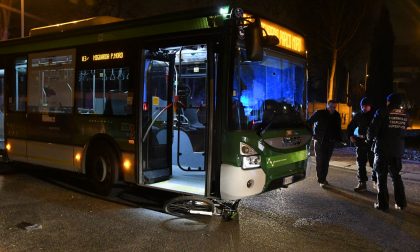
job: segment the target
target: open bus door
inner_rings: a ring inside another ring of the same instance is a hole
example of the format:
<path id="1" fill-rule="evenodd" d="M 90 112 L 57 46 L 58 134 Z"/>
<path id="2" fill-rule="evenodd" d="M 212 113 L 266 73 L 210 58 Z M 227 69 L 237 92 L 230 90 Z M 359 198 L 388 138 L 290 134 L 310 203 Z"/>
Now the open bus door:
<path id="1" fill-rule="evenodd" d="M 171 150 L 172 134 L 171 134 L 173 126 L 172 99 L 172 95 L 173 83 L 172 85 L 175 55 L 165 55 L 157 51 L 149 50 L 144 50 L 144 56 L 145 60 L 144 65 L 144 76 L 143 93 L 141 127 L 142 132 L 141 137 L 141 161 L 140 184 L 151 184 L 169 179 L 171 175 Z"/>
<path id="2" fill-rule="evenodd" d="M 0 153 L 2 153 L 3 152 L 5 147 L 4 144 L 4 110 L 5 112 L 4 103 L 4 75 L 5 69 L 0 66 Z M 3 154 L 0 155 L 3 156 Z"/>
<path id="3" fill-rule="evenodd" d="M 203 44 L 180 46 L 161 48 L 150 50 L 144 50 L 144 69 L 142 95 L 142 113 L 140 125 L 141 133 L 141 144 L 139 154 L 140 163 L 139 184 L 174 191 L 201 195 L 205 195 L 206 187 L 207 166 L 205 160 L 208 145 L 206 140 L 208 132 L 207 113 L 208 74 L 207 45 Z"/>

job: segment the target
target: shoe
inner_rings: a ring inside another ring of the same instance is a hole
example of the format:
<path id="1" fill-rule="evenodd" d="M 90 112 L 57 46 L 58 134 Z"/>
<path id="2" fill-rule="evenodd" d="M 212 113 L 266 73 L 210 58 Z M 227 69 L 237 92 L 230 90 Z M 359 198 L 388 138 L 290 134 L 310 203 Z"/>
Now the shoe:
<path id="1" fill-rule="evenodd" d="M 380 206 L 379 203 L 374 203 L 374 208 L 378 210 L 385 211 L 383 212 L 388 212 L 389 208 L 387 207 Z"/>
<path id="2" fill-rule="evenodd" d="M 354 189 L 355 192 L 362 192 L 367 191 L 366 182 L 359 182 L 358 184 Z"/>
<path id="3" fill-rule="evenodd" d="M 403 210 L 407 207 L 405 206 L 400 206 L 397 204 L 394 205 L 394 206 L 396 210 L 402 211 Z"/>
<path id="4" fill-rule="evenodd" d="M 320 182 L 319 184 L 321 188 L 324 188 L 328 186 L 329 185 L 328 181 L 323 181 L 325 182 Z"/>

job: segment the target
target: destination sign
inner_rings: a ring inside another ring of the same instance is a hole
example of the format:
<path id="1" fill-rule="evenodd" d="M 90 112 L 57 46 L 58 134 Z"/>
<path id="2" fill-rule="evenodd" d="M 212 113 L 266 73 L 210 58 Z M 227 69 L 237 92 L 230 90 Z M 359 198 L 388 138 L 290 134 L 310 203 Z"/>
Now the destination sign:
<path id="1" fill-rule="evenodd" d="M 276 36 L 279 40 L 280 41 L 278 45 L 276 46 L 296 52 L 300 54 L 304 54 L 305 52 L 304 41 L 303 37 L 291 31 L 272 22 L 262 19 L 261 20 L 261 27 L 266 30 L 267 34 Z"/>
<path id="2" fill-rule="evenodd" d="M 120 59 L 124 59 L 124 52 L 120 51 L 121 52 L 114 52 L 108 53 L 96 54 L 89 56 L 85 55 L 81 56 L 81 60 L 82 62 L 86 62 L 90 60 L 95 61 L 103 61 Z"/>
<path id="3" fill-rule="evenodd" d="M 304 38 L 296 33 L 277 24 L 262 18 L 260 20 L 262 28 L 266 31 L 268 35 L 276 36 L 279 40 L 279 44 L 275 45 L 278 47 L 304 55 L 305 51 Z M 252 15 L 245 13 L 244 17 L 248 18 L 252 18 Z"/>

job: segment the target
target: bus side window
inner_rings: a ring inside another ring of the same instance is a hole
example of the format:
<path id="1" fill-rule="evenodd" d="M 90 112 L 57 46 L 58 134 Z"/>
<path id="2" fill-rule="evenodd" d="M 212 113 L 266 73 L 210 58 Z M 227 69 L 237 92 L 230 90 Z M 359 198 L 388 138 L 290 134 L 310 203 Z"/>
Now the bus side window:
<path id="1" fill-rule="evenodd" d="M 132 94 L 129 79 L 129 67 L 123 68 L 112 68 L 88 70 L 81 70 L 79 73 L 76 95 L 76 104 L 78 113 L 81 114 L 114 115 L 130 115 L 132 112 Z"/>
<path id="2" fill-rule="evenodd" d="M 67 50 L 49 51 L 29 54 L 28 67 L 28 104 L 29 112 L 63 113 L 71 113 L 73 106 L 74 73 L 75 69 L 75 49 L 65 49 Z"/>

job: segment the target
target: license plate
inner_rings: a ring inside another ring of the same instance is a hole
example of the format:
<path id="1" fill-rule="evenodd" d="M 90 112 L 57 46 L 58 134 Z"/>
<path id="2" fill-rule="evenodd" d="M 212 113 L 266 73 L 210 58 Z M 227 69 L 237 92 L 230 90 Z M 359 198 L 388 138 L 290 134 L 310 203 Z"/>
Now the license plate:
<path id="1" fill-rule="evenodd" d="M 283 184 L 285 185 L 290 184 L 293 182 L 293 176 L 287 176 L 289 177 L 285 177 L 283 180 Z"/>

